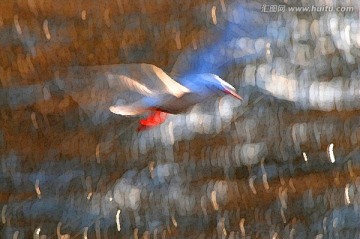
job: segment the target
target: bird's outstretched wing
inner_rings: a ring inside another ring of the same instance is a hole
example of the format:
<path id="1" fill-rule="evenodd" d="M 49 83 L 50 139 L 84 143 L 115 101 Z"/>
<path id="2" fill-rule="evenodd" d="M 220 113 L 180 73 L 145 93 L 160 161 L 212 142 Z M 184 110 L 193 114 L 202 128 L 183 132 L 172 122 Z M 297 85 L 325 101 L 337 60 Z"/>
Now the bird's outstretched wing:
<path id="1" fill-rule="evenodd" d="M 190 90 L 175 81 L 160 68 L 150 64 L 145 64 L 124 64 L 86 67 L 72 67 L 61 73 L 59 78 L 64 81 L 64 91 L 74 99 L 85 112 L 94 116 L 102 115 L 106 118 L 110 116 L 111 112 L 123 115 L 135 115 L 143 113 L 147 105 L 155 102 L 157 97 L 164 94 L 179 97 Z"/>
<path id="2" fill-rule="evenodd" d="M 150 64 L 145 64 L 136 64 L 120 65 L 112 67 L 103 67 L 103 70 L 111 87 L 121 87 L 120 91 L 121 90 L 129 90 L 141 94 L 145 96 L 153 96 L 160 93 L 164 93 L 173 95 L 177 97 L 181 97 L 185 93 L 190 91 L 187 88 L 175 81 L 169 76 L 160 68 Z"/>
<path id="3" fill-rule="evenodd" d="M 137 115 L 141 114 L 145 112 L 148 106 L 145 104 L 140 100 L 131 104 L 123 105 L 113 105 L 109 107 L 109 109 L 112 113 L 120 115 L 129 116 Z"/>

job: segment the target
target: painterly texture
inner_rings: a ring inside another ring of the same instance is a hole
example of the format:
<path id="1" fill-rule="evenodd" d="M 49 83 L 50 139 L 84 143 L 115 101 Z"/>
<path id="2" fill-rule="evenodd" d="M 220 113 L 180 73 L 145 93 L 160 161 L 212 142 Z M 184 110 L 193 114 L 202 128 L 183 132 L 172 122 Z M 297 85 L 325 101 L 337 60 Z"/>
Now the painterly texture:
<path id="1" fill-rule="evenodd" d="M 360 233 L 359 222 L 360 153 L 359 102 L 359 5 L 357 1 L 235 1 L 227 0 L 205 1 L 128 0 L 82 1 L 1 0 L 0 5 L 0 199 L 1 216 L 0 238 L 295 238 L 358 238 Z M 104 69 L 111 64 L 146 63 L 156 65 L 175 78 L 185 73 L 208 73 L 217 74 L 236 88 L 245 101 L 239 102 L 227 96 L 211 99 L 182 114 L 169 116 L 160 127 L 140 132 L 136 131 L 139 118 L 114 115 L 105 107 L 112 100 L 127 100 L 128 94 L 117 91 L 96 69 Z M 335 8 L 331 11 L 311 8 L 316 4 Z M 335 11 L 338 6 L 352 8 Z M 293 6 L 310 8 L 295 10 Z"/>

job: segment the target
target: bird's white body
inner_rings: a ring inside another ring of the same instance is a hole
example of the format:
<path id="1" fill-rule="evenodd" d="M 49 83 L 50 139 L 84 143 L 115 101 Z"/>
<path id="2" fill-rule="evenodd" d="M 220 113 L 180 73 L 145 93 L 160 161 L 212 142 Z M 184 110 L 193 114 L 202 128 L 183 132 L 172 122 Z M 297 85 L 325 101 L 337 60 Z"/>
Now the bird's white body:
<path id="1" fill-rule="evenodd" d="M 186 93 L 181 96 L 180 98 L 169 95 L 164 95 L 162 101 L 163 103 L 157 107 L 155 108 L 158 110 L 169 113 L 173 114 L 177 114 L 185 112 L 191 107 L 199 103 L 204 101 L 210 97 L 214 95 L 214 94 L 208 95 L 210 94 L 204 95 L 199 94 L 191 92 L 190 93 Z"/>
<path id="2" fill-rule="evenodd" d="M 196 74 L 187 76 L 179 79 L 179 82 L 174 80 L 158 67 L 146 64 L 142 64 L 142 69 L 146 69 L 147 75 L 155 75 L 158 81 L 164 85 L 163 90 L 159 90 L 155 89 L 151 90 L 134 79 L 131 79 L 120 76 L 112 76 L 112 79 L 124 82 L 121 84 L 130 86 L 131 90 L 136 91 L 144 95 L 144 97 L 134 103 L 128 104 L 115 105 L 110 107 L 110 111 L 116 114 L 124 115 L 128 116 L 141 114 L 148 110 L 156 110 L 169 113 L 176 114 L 184 112 L 196 104 L 204 101 L 215 94 L 220 91 L 228 92 L 239 98 L 242 98 L 237 95 L 233 86 L 222 80 L 219 76 L 212 74 Z"/>

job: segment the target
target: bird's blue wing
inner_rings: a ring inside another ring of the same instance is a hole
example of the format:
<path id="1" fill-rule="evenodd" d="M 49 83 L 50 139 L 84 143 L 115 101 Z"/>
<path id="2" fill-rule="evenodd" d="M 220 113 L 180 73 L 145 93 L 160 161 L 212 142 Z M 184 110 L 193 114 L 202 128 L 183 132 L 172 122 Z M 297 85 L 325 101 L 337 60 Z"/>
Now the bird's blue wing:
<path id="1" fill-rule="evenodd" d="M 177 60 L 174 65 L 171 74 L 180 78 L 185 75 L 203 73 L 212 73 L 221 75 L 222 70 L 228 65 L 234 63 L 239 63 L 253 61 L 260 57 L 265 55 L 265 47 L 268 40 L 267 35 L 267 23 L 269 20 L 269 14 L 261 12 L 262 5 L 256 4 L 250 4 L 232 3 L 222 17 L 222 21 L 210 31 L 216 39 L 202 48 L 195 49 L 189 48 L 179 55 Z M 205 42 L 208 39 L 198 39 Z"/>

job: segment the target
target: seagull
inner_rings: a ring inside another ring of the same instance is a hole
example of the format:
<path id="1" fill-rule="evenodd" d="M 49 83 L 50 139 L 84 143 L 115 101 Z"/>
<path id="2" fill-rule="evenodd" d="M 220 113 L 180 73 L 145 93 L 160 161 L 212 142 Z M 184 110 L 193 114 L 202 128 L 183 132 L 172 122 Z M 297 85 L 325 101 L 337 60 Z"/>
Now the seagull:
<path id="1" fill-rule="evenodd" d="M 131 91 L 136 92 L 142 95 L 138 100 L 129 104 L 114 104 L 108 108 L 114 114 L 126 116 L 136 116 L 148 112 L 150 113 L 147 118 L 140 120 L 139 131 L 157 126 L 161 124 L 165 121 L 168 114 L 179 114 L 187 111 L 193 106 L 221 93 L 233 96 L 237 99 L 242 100 L 241 96 L 237 94 L 236 89 L 217 75 L 209 73 L 188 74 L 177 79 L 177 81 L 172 78 L 160 68 L 150 64 L 139 64 L 141 71 L 153 81 L 157 81 L 157 87 L 147 87 L 146 84 L 142 84 L 143 79 L 137 79 L 119 74 L 107 74 L 108 78 L 109 84 L 126 86 Z"/>

